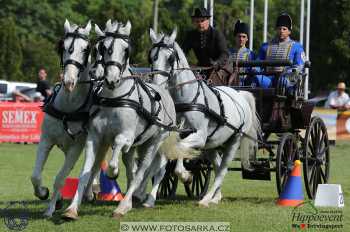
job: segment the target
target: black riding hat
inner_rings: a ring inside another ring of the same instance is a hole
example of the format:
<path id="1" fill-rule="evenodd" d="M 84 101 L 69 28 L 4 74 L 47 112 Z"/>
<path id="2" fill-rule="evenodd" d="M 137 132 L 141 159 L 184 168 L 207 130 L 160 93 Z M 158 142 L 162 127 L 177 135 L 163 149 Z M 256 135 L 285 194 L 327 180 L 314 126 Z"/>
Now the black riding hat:
<path id="1" fill-rule="evenodd" d="M 234 32 L 233 30 L 234 35 L 236 35 L 240 33 L 244 33 L 245 34 L 249 37 L 249 27 L 246 23 L 242 22 L 239 20 L 238 19 L 234 26 Z"/>
<path id="2" fill-rule="evenodd" d="M 279 15 L 276 22 L 276 27 L 284 26 L 288 28 L 290 30 L 292 30 L 292 20 L 289 14 L 285 13 L 283 13 Z"/>
<path id="3" fill-rule="evenodd" d="M 196 8 L 194 11 L 193 15 L 190 17 L 195 18 L 210 18 L 211 16 L 209 12 L 206 8 L 200 7 L 202 8 Z"/>

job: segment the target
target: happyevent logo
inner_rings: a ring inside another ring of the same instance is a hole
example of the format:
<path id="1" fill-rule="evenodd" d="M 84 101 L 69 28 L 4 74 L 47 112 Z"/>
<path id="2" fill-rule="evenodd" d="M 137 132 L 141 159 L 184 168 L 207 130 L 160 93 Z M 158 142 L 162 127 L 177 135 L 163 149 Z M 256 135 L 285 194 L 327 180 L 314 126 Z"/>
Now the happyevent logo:
<path id="1" fill-rule="evenodd" d="M 27 212 L 27 208 L 25 202 L 9 202 L 7 206 L 2 210 L 2 214 L 4 219 L 4 222 L 6 226 L 9 230 L 20 231 L 24 230 L 28 225 L 28 219 L 29 217 Z"/>
<path id="2" fill-rule="evenodd" d="M 292 228 L 298 230 L 314 229 L 337 230 L 343 228 L 343 214 L 341 210 L 319 210 L 315 207 L 311 201 L 305 201 L 294 208 L 291 215 L 292 221 Z"/>

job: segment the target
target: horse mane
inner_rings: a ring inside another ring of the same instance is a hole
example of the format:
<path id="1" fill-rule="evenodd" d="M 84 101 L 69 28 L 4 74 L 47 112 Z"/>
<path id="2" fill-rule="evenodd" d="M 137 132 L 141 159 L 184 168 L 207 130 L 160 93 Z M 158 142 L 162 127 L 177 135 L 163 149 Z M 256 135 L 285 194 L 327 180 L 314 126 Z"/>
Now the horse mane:
<path id="1" fill-rule="evenodd" d="M 179 59 L 179 66 L 182 68 L 189 68 L 189 65 L 186 57 L 180 46 L 179 46 L 177 42 L 174 42 L 174 47 L 178 55 Z"/>
<path id="2" fill-rule="evenodd" d="M 175 40 L 173 43 L 174 44 L 174 48 L 176 51 L 178 55 L 179 59 L 179 66 L 182 68 L 189 68 L 189 65 L 186 57 L 184 53 L 181 48 Z M 160 32 L 157 37 L 158 37 L 158 41 L 156 43 L 160 42 L 163 38 L 163 42 L 166 44 L 171 46 L 172 41 L 170 41 L 170 36 L 166 35 L 162 32 Z"/>

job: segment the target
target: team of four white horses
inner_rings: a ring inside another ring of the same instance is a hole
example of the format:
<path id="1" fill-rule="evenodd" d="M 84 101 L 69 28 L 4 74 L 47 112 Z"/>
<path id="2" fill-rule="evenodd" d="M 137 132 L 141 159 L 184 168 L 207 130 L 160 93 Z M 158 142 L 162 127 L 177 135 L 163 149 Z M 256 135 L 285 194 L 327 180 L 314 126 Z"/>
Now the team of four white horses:
<path id="1" fill-rule="evenodd" d="M 206 157 L 213 163 L 215 174 L 215 179 L 210 189 L 200 201 L 199 205 L 208 207 L 210 203 L 216 204 L 222 199 L 221 186 L 229 164 L 240 146 L 244 166 L 248 161 L 248 153 L 255 151 L 257 144 L 255 139 L 260 131 L 260 125 L 256 115 L 255 100 L 250 92 L 238 91 L 226 86 L 210 87 L 193 73 L 180 47 L 176 42 L 176 28 L 171 35 L 157 34 L 150 28 L 150 38 L 153 44 L 148 53 L 153 72 L 149 73 L 150 79 L 146 81 L 131 72 L 129 64 L 131 22 L 124 24 L 114 21 L 108 20 L 103 31 L 95 24 L 95 29 L 98 39 L 91 49 L 96 49 L 96 57 L 91 57 L 89 36 L 91 29 L 90 21 L 84 28 L 65 21 L 64 28 L 65 34 L 59 45 L 62 66 L 64 70 L 64 78 L 61 84 L 56 87 L 53 95 L 44 108 L 45 114 L 40 142 L 38 146 L 36 162 L 31 179 L 34 189 L 34 194 L 41 199 L 47 199 L 49 194 L 48 188 L 43 186 L 41 174 L 49 153 L 53 146 L 57 145 L 65 154 L 65 161 L 54 181 L 53 192 L 45 216 L 51 217 L 60 204 L 61 198 L 59 190 L 85 147 L 85 159 L 79 179 L 78 189 L 69 207 L 64 211 L 63 216 L 72 219 L 78 219 L 78 208 L 84 197 L 89 200 L 93 199 L 92 183 L 99 171 L 101 162 L 105 159 L 108 149 L 112 147 L 112 156 L 109 162 L 108 176 L 115 179 L 118 174 L 118 162 L 120 153 L 126 167 L 127 189 L 125 196 L 113 213 L 113 217 L 119 217 L 127 213 L 132 207 L 132 196 L 144 200 L 144 207 L 154 207 L 157 190 L 165 172 L 165 167 L 168 159 L 178 159 L 175 172 L 183 182 L 191 182 L 191 173 L 184 168 L 183 159 Z M 149 177 L 154 177 L 152 191 L 147 195 L 145 191 Z M 136 155 L 139 162 L 135 163 Z"/>

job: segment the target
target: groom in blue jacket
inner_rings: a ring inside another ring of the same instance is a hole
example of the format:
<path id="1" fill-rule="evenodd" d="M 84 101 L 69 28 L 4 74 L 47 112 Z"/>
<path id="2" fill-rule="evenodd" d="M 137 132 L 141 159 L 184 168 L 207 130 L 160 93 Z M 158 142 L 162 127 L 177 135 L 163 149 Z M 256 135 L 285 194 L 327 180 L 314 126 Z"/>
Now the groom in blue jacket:
<path id="1" fill-rule="evenodd" d="M 282 81 L 282 85 L 286 87 L 289 93 L 293 90 L 293 83 L 290 82 L 289 77 L 294 76 L 303 71 L 304 67 L 305 59 L 305 55 L 304 50 L 301 44 L 291 39 L 290 36 L 292 32 L 292 19 L 288 14 L 284 13 L 279 15 L 276 22 L 276 37 L 269 42 L 263 43 L 259 51 L 258 58 L 260 60 L 268 60 L 272 61 L 283 60 L 290 60 L 293 65 L 288 67 L 266 67 L 265 71 L 270 72 L 280 72 L 284 74 L 279 78 L 279 81 Z M 275 76 L 271 76 L 258 75 L 256 78 L 256 85 L 263 88 L 267 88 L 276 86 L 275 80 Z"/>

